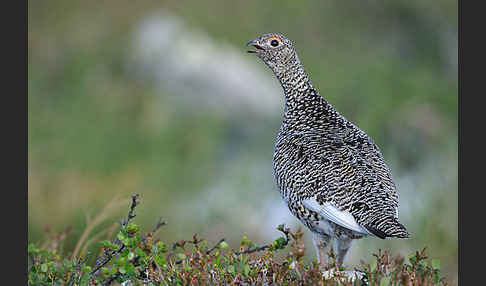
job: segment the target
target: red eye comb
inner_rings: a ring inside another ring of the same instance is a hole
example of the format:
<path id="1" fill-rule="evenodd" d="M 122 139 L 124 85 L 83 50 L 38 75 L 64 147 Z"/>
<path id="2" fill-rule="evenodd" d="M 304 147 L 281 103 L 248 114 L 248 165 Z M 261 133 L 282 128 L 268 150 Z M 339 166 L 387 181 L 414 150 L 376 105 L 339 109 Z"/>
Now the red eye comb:
<path id="1" fill-rule="evenodd" d="M 278 37 L 274 36 L 272 37 L 271 37 L 267 40 L 269 41 L 274 40 L 274 39 L 279 41 L 280 43 L 281 41 L 282 40 Z"/>

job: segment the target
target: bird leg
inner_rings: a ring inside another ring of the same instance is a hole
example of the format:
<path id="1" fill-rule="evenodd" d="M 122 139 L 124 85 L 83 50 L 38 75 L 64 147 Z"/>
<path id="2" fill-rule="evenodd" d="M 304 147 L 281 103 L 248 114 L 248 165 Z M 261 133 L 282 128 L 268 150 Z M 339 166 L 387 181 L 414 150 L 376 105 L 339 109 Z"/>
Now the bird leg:
<path id="1" fill-rule="evenodd" d="M 337 262 L 339 267 L 341 267 L 343 264 L 344 259 L 348 251 L 351 246 L 352 240 L 351 238 L 343 238 L 339 239 L 336 239 L 337 257 Z"/>
<path id="2" fill-rule="evenodd" d="M 343 266 L 343 262 L 346 255 L 351 246 L 353 239 L 349 238 L 345 238 L 343 239 L 336 239 L 337 257 L 337 263 L 339 268 Z M 338 271 L 337 273 L 343 274 L 345 278 L 348 282 L 353 282 L 357 279 L 361 281 L 368 279 L 365 273 L 360 271 L 350 270 L 346 270 L 348 271 Z"/>
<path id="3" fill-rule="evenodd" d="M 321 271 L 324 271 L 326 263 L 326 258 L 327 252 L 326 250 L 328 245 L 330 241 L 330 236 L 322 234 L 314 233 L 312 233 L 313 243 L 316 249 L 316 251 L 319 263 L 319 268 L 320 266 Z"/>

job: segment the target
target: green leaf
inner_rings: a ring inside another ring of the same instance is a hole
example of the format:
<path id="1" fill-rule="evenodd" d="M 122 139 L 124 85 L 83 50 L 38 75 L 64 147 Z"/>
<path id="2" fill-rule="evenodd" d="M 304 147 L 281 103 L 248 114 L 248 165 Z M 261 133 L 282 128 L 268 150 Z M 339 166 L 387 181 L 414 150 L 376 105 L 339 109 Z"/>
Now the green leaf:
<path id="1" fill-rule="evenodd" d="M 38 252 L 38 248 L 34 245 L 36 244 L 30 243 L 32 244 L 29 244 L 28 248 L 28 252 L 29 254 L 36 253 Z"/>
<path id="2" fill-rule="evenodd" d="M 140 248 L 136 248 L 135 251 L 136 254 L 142 258 L 144 258 L 146 256 L 145 252 L 141 249 Z"/>
<path id="3" fill-rule="evenodd" d="M 163 253 L 167 252 L 167 248 L 165 244 L 163 242 L 159 241 L 157 244 L 158 251 Z"/>
<path id="4" fill-rule="evenodd" d="M 275 243 L 274 245 L 276 250 L 285 248 L 286 238 L 282 237 L 281 237 L 276 240 L 275 239 Z"/>
<path id="5" fill-rule="evenodd" d="M 154 259 L 157 264 L 163 267 L 164 266 L 167 264 L 165 257 L 164 257 L 160 255 L 156 255 L 158 256 L 154 256 Z"/>
<path id="6" fill-rule="evenodd" d="M 105 248 L 110 248 L 112 247 L 112 243 L 110 242 L 111 241 L 105 240 L 101 242 L 101 246 Z"/>
<path id="7" fill-rule="evenodd" d="M 130 238 L 126 238 L 122 240 L 122 241 L 125 246 L 129 246 L 131 241 Z"/>
<path id="8" fill-rule="evenodd" d="M 243 272 L 244 276 L 248 276 L 249 272 L 250 272 L 250 268 L 249 265 L 245 264 L 243 268 Z"/>
<path id="9" fill-rule="evenodd" d="M 121 266 L 123 267 L 119 267 L 118 271 L 122 274 L 125 274 L 126 272 L 125 266 Z"/>
<path id="10" fill-rule="evenodd" d="M 386 277 L 383 277 L 380 282 L 380 286 L 386 286 L 390 285 L 390 279 Z"/>
<path id="11" fill-rule="evenodd" d="M 40 268 L 41 272 L 47 272 L 48 268 L 48 265 L 46 263 L 42 263 L 44 264 L 41 264 Z"/>
<path id="12" fill-rule="evenodd" d="M 240 244 L 243 245 L 247 245 L 247 244 L 249 241 L 246 236 L 243 236 L 243 237 Z"/>
<path id="13" fill-rule="evenodd" d="M 128 264 L 124 266 L 125 270 L 126 270 L 127 274 L 132 276 L 136 274 L 134 265 L 132 264 Z"/>
<path id="14" fill-rule="evenodd" d="M 135 256 L 136 255 L 132 252 L 129 252 L 129 253 L 127 257 L 129 261 L 133 259 Z"/>
<path id="15" fill-rule="evenodd" d="M 89 284 L 89 278 L 90 278 L 89 274 L 86 274 L 82 275 L 80 280 L 79 283 L 80 286 L 88 286 Z"/>
<path id="16" fill-rule="evenodd" d="M 229 273 L 234 274 L 235 272 L 235 267 L 233 265 L 229 265 L 227 269 Z"/>
<path id="17" fill-rule="evenodd" d="M 374 272 L 376 270 L 377 266 L 377 262 L 375 261 L 374 260 L 370 266 L 370 272 Z"/>
<path id="18" fill-rule="evenodd" d="M 119 265 L 123 265 L 127 263 L 127 258 L 125 257 L 120 256 L 120 257 L 117 261 L 117 262 Z"/>
<path id="19" fill-rule="evenodd" d="M 130 251 L 127 249 L 125 249 L 120 255 L 120 257 L 127 257 Z"/>
<path id="20" fill-rule="evenodd" d="M 139 226 L 135 224 L 131 223 L 126 227 L 126 231 L 130 233 L 134 233 L 138 231 L 139 230 Z"/>
<path id="21" fill-rule="evenodd" d="M 126 238 L 127 240 L 127 237 L 125 233 L 120 232 L 119 234 L 118 232 L 117 238 L 121 241 L 123 242 Z"/>
<path id="22" fill-rule="evenodd" d="M 225 250 L 229 248 L 228 242 L 227 244 L 225 241 L 222 241 L 218 246 L 219 249 Z"/>
<path id="23" fill-rule="evenodd" d="M 431 260 L 431 264 L 433 268 L 434 269 L 440 269 L 440 260 L 438 259 L 433 259 Z"/>

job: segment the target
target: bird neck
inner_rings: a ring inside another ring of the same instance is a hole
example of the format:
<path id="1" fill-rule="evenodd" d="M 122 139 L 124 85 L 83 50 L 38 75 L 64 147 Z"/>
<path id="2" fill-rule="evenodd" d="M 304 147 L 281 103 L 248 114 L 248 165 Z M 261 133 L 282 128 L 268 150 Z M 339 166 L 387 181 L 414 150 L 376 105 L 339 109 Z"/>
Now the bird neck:
<path id="1" fill-rule="evenodd" d="M 290 112 L 294 113 L 297 110 L 302 110 L 304 111 L 308 109 L 314 110 L 319 109 L 327 109 L 328 107 L 327 101 L 323 99 L 313 85 L 298 58 L 295 58 L 295 61 L 287 64 L 285 69 L 274 71 L 281 84 L 285 94 L 285 112 L 286 114 Z"/>

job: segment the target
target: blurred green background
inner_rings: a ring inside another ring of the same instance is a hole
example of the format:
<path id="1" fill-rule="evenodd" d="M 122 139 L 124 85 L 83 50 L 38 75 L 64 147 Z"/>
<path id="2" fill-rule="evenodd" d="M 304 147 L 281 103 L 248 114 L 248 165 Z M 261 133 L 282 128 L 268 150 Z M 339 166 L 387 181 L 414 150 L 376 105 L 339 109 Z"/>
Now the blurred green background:
<path id="1" fill-rule="evenodd" d="M 86 215 L 95 216 L 117 193 L 124 199 L 137 192 L 142 196 L 135 221 L 148 231 L 162 215 L 169 224 L 157 235 L 167 242 L 190 238 L 194 232 L 212 241 L 225 237 L 232 247 L 237 247 L 244 234 L 260 245 L 280 235 L 275 226 L 285 223 L 296 228 L 301 225 L 289 212 L 281 200 L 273 179 L 272 160 L 274 141 L 282 119 L 283 95 L 280 86 L 269 69 L 253 55 L 246 53 L 246 42 L 268 32 L 281 32 L 293 41 L 303 64 L 320 93 L 345 116 L 370 135 L 381 148 L 400 193 L 400 217 L 413 236 L 408 240 L 382 240 L 367 238 L 356 241 L 347 258 L 347 265 L 358 265 L 360 260 L 371 259 L 373 250 L 390 247 L 403 255 L 427 246 L 430 257 L 439 258 L 446 276 L 457 281 L 457 230 L 458 160 L 457 2 L 447 0 L 436 2 L 415 0 L 381 1 L 214 1 L 125 1 L 62 1 L 28 1 L 28 237 L 31 242 L 43 241 L 46 225 L 58 233 L 73 225 L 73 232 L 66 242 L 65 251 L 72 251 L 86 224 Z M 107 227 L 127 214 L 128 204 L 121 206 L 97 231 Z M 306 230 L 308 260 L 315 259 L 310 236 Z"/>

